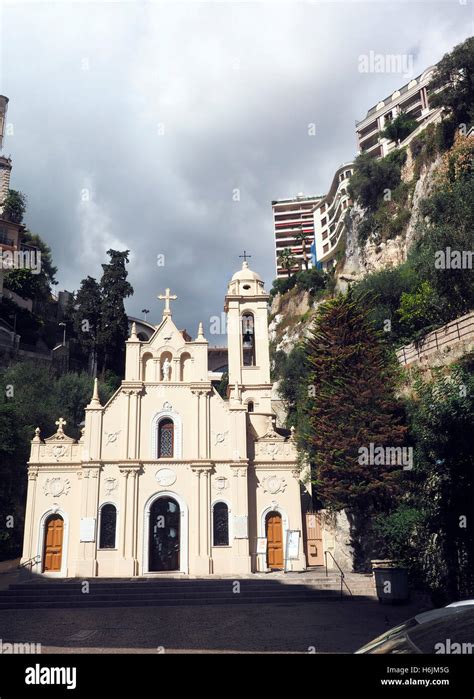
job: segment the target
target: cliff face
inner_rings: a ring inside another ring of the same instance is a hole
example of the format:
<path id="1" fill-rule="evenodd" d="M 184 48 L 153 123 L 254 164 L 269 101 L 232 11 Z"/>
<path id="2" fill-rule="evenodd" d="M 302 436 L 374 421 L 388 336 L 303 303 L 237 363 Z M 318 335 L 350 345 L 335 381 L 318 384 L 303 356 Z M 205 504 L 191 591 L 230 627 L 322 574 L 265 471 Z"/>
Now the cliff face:
<path id="1" fill-rule="evenodd" d="M 440 156 L 428 164 L 422 166 L 406 205 L 410 215 L 407 225 L 403 233 L 385 241 L 376 241 L 371 236 L 361 245 L 359 241 L 359 230 L 367 214 L 357 204 L 353 204 L 346 217 L 346 236 L 344 256 L 337 265 L 335 279 L 337 291 L 346 291 L 350 283 L 359 280 L 369 273 L 400 265 L 406 260 L 408 252 L 416 240 L 418 227 L 421 220 L 420 203 L 429 196 L 433 186 L 435 173 L 440 163 Z M 288 354 L 301 339 L 308 336 L 312 320 L 321 301 L 315 302 L 307 291 L 302 291 L 295 287 L 285 294 L 275 296 L 272 303 L 269 329 L 271 342 L 275 350 L 281 350 Z M 409 149 L 407 149 L 407 158 L 402 170 L 402 182 L 412 183 L 415 175 L 415 166 Z"/>
<path id="2" fill-rule="evenodd" d="M 440 162 L 440 157 L 427 166 L 423 167 L 416 182 L 413 193 L 408 199 L 407 206 L 410 213 L 410 217 L 406 230 L 400 235 L 386 241 L 377 242 L 370 238 L 361 246 L 358 240 L 359 229 L 366 213 L 356 204 L 352 207 L 347 216 L 346 223 L 346 246 L 345 255 L 336 272 L 338 290 L 345 291 L 349 282 L 361 279 L 366 274 L 402 264 L 407 259 L 407 254 L 416 239 L 418 225 L 420 221 L 420 202 L 429 196 L 433 183 L 434 174 Z M 406 162 L 402 172 L 402 181 L 409 183 L 413 177 L 413 162 L 409 149 Z"/>

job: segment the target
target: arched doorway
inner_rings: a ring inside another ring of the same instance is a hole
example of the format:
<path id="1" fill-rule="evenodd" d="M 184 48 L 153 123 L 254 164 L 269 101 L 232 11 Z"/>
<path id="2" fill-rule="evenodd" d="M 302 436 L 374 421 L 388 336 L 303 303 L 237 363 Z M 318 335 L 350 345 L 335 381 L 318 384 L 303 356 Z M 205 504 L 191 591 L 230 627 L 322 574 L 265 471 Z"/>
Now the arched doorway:
<path id="1" fill-rule="evenodd" d="M 43 572 L 60 572 L 62 563 L 63 536 L 64 532 L 64 519 L 58 514 L 52 514 L 47 519 L 45 523 L 45 529 L 43 553 Z"/>
<path id="2" fill-rule="evenodd" d="M 265 533 L 267 540 L 267 567 L 273 570 L 281 570 L 284 566 L 283 543 L 283 531 L 281 514 L 275 511 L 271 511 L 266 515 L 265 524 Z"/>
<path id="3" fill-rule="evenodd" d="M 153 503 L 150 509 L 149 528 L 149 553 L 148 568 L 150 572 L 171 571 L 180 571 L 180 508 L 178 503 L 174 498 L 167 496 L 157 498 Z"/>

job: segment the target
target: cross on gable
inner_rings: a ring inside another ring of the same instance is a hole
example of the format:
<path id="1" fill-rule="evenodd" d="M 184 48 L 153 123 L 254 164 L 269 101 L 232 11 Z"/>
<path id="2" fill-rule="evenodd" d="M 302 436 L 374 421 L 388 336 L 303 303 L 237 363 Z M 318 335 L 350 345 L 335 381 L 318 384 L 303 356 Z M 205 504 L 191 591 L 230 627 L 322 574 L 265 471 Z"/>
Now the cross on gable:
<path id="1" fill-rule="evenodd" d="M 55 423 L 58 427 L 58 432 L 63 432 L 63 428 L 67 425 L 67 423 L 61 416 Z"/>
<path id="2" fill-rule="evenodd" d="M 163 312 L 163 316 L 171 316 L 170 301 L 171 300 L 176 300 L 178 296 L 170 294 L 170 289 L 168 288 L 167 287 L 165 295 L 161 294 L 156 297 L 160 300 L 164 300 L 165 302 L 165 307 Z"/>

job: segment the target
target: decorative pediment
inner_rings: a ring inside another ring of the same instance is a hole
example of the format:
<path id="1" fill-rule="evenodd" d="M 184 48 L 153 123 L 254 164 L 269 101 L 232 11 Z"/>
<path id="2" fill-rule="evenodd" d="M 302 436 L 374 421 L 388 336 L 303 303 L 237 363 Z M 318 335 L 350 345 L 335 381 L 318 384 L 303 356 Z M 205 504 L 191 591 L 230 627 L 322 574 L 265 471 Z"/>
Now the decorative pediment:
<path id="1" fill-rule="evenodd" d="M 155 332 L 147 343 L 143 343 L 142 348 L 142 352 L 148 352 L 152 349 L 158 352 L 164 350 L 177 350 L 183 347 L 183 336 L 174 323 L 170 316 L 163 318 L 161 323 L 157 327 Z"/>
<path id="2" fill-rule="evenodd" d="M 63 444 L 71 444 L 76 443 L 76 440 L 66 435 L 64 431 L 64 427 L 67 423 L 61 416 L 55 423 L 58 427 L 56 433 L 49 437 L 44 440 L 47 444 L 54 442 L 59 442 Z"/>
<path id="3" fill-rule="evenodd" d="M 276 431 L 275 420 L 275 416 L 268 416 L 268 424 L 266 433 L 258 440 L 258 442 L 267 441 L 273 441 L 285 442 L 285 437 Z"/>
<path id="4" fill-rule="evenodd" d="M 291 437 L 286 437 L 277 431 L 275 425 L 275 417 L 269 415 L 267 431 L 264 435 L 255 442 L 255 458 L 261 461 L 292 461 L 297 459 L 297 451 L 294 442 L 294 430 L 291 431 Z"/>

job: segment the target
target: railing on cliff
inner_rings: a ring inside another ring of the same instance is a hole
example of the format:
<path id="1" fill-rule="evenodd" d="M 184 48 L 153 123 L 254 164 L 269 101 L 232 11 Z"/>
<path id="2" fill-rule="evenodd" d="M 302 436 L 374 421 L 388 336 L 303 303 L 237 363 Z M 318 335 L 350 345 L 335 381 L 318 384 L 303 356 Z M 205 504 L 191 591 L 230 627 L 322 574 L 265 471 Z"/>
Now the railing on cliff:
<path id="1" fill-rule="evenodd" d="M 474 339 L 474 311 L 465 315 L 450 322 L 444 326 L 430 333 L 420 343 L 413 343 L 404 346 L 397 350 L 397 358 L 400 364 L 407 366 L 420 361 L 429 355 L 439 352 L 445 352 L 459 343 L 470 339 Z"/>

